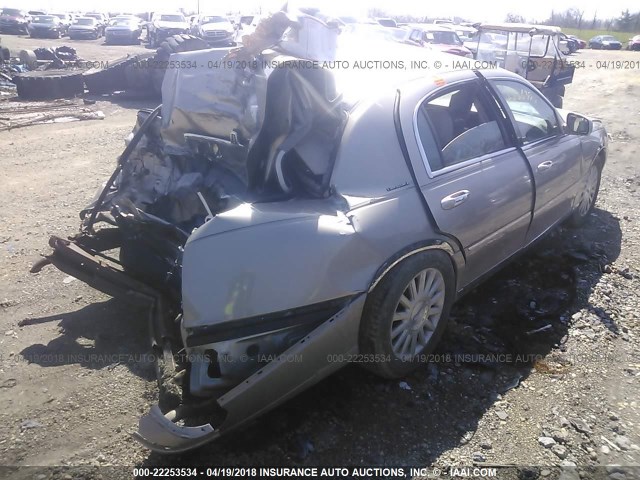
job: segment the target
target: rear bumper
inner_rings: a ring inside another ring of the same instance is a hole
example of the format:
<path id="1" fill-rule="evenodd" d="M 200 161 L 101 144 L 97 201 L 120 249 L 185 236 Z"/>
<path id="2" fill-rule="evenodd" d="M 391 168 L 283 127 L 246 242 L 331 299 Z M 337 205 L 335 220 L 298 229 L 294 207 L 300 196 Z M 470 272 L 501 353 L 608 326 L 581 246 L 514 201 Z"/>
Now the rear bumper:
<path id="1" fill-rule="evenodd" d="M 112 43 L 130 43 L 136 40 L 139 40 L 140 34 L 135 32 L 120 33 L 116 34 L 107 32 L 105 34 L 105 41 Z"/>
<path id="2" fill-rule="evenodd" d="M 61 35 L 63 31 L 62 29 L 58 30 L 40 29 L 30 29 L 29 32 L 31 37 L 38 37 L 43 38 L 54 37 L 58 35 L 60 33 Z"/>
<path id="3" fill-rule="evenodd" d="M 6 32 L 21 33 L 27 30 L 27 23 L 23 23 L 14 22 L 10 23 L 0 23 L 0 32 Z"/>
<path id="4" fill-rule="evenodd" d="M 344 366 L 346 362 L 332 360 L 346 357 L 357 352 L 359 323 L 366 296 L 362 293 L 349 304 L 279 356 L 216 400 L 216 407 L 222 409 L 226 415 L 223 422 L 215 429 L 210 423 L 192 427 L 179 426 L 175 422 L 181 418 L 179 409 L 163 414 L 158 406 L 154 405 L 149 413 L 140 419 L 138 431 L 133 435 L 137 440 L 152 450 L 163 453 L 180 453 L 203 445 L 265 413 Z"/>
<path id="5" fill-rule="evenodd" d="M 75 38 L 85 38 L 90 39 L 95 38 L 98 34 L 98 32 L 92 31 L 69 31 L 69 36 Z"/>

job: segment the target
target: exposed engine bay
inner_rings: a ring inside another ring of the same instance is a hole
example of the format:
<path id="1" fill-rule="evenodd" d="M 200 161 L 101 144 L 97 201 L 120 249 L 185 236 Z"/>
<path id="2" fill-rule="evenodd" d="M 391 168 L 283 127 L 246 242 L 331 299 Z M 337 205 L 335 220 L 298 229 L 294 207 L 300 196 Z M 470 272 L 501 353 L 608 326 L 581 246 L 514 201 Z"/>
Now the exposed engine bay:
<path id="1" fill-rule="evenodd" d="M 321 198 L 329 195 L 328 183 L 332 162 L 332 147 L 341 131 L 345 113 L 340 111 L 331 82 L 332 78 L 322 70 L 296 69 L 296 60 L 284 59 L 288 66 L 267 72 L 227 67 L 216 72 L 216 87 L 205 105 L 209 111 L 192 113 L 187 103 L 197 99 L 176 95 L 173 103 L 165 104 L 160 112 L 140 111 L 138 122 L 128 141 L 131 148 L 128 157 L 120 160 L 120 170 L 111 185 L 107 185 L 101 201 L 97 201 L 83 212 L 85 232 L 92 232 L 98 219 L 117 226 L 121 237 L 119 260 L 126 272 L 178 301 L 180 297 L 181 251 L 191 232 L 213 216 L 245 202 L 266 202 L 291 198 Z M 180 92 L 198 91 L 203 97 L 201 85 L 189 85 L 190 80 L 201 81 L 198 77 L 180 76 Z M 265 115 L 271 120 L 263 123 Z M 224 101 L 226 109 L 219 108 Z"/>

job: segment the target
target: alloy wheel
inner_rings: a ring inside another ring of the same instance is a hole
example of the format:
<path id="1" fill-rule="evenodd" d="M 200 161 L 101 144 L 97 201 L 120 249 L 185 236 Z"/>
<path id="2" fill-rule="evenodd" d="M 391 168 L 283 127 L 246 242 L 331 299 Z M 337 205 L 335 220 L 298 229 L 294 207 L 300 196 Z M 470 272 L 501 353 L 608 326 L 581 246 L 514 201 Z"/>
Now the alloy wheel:
<path id="1" fill-rule="evenodd" d="M 391 325 L 391 343 L 394 354 L 399 358 L 409 360 L 422 351 L 429 342 L 441 318 L 445 300 L 445 284 L 443 276 L 439 270 L 432 268 L 427 268 L 416 275 L 405 288 L 396 306 Z"/>

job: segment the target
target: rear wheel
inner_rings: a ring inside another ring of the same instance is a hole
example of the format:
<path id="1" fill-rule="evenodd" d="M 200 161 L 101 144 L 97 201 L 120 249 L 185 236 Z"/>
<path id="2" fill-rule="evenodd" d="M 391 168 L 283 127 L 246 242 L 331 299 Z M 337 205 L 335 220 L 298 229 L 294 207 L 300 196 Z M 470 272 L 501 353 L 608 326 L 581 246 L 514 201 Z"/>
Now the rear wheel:
<path id="1" fill-rule="evenodd" d="M 445 329 L 455 292 L 455 274 L 449 258 L 444 252 L 428 251 L 413 255 L 392 269 L 382 280 L 371 293 L 364 308 L 359 337 L 360 353 L 370 359 L 363 366 L 374 373 L 386 378 L 399 378 L 418 367 L 425 356 L 433 350 Z"/>

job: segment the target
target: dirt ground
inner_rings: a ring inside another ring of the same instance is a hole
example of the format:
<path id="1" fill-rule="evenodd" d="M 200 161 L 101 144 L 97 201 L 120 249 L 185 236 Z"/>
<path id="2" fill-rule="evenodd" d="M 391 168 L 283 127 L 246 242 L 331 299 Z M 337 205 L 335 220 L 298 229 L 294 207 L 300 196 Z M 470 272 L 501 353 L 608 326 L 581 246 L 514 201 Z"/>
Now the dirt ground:
<path id="1" fill-rule="evenodd" d="M 601 118 L 612 138 L 597 208 L 582 230 L 558 229 L 541 244 L 459 302 L 438 353 L 456 361 L 432 363 L 400 382 L 380 380 L 351 365 L 240 431 L 188 454 L 166 457 L 151 453 L 131 438 L 139 417 L 157 398 L 153 367 L 149 360 L 145 313 L 117 302 L 49 266 L 37 274 L 29 274 L 30 265 L 48 250 L 49 235 L 65 236 L 78 230 L 78 214 L 113 169 L 139 108 L 152 106 L 143 102 L 99 97 L 96 107 L 105 112 L 106 119 L 51 125 L 38 125 L 0 133 L 0 222 L 0 464 L 5 465 L 77 466 L 232 465 L 439 465 L 518 466 L 520 478 L 555 478 L 561 466 L 577 466 L 566 478 L 633 478 L 640 470 L 626 470 L 616 465 L 640 466 L 640 295 L 640 165 L 638 161 L 640 134 L 640 69 L 597 69 L 594 61 L 604 59 L 640 60 L 640 52 L 580 52 L 572 57 L 595 65 L 577 71 L 565 98 L 565 108 Z M 144 46 L 105 47 L 98 42 L 45 41 L 3 35 L 1 44 L 14 50 L 46 44 L 73 44 L 86 59 L 114 59 L 121 55 L 145 50 Z M 505 362 L 484 362 L 487 353 L 504 354 Z"/>

